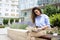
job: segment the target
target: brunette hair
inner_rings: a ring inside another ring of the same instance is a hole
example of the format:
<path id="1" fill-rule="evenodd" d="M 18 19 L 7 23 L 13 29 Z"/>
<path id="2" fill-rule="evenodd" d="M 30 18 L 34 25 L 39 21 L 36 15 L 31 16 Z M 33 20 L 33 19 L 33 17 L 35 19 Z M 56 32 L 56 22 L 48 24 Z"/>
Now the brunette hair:
<path id="1" fill-rule="evenodd" d="M 32 22 L 35 23 L 35 19 L 37 16 L 34 11 L 35 10 L 41 11 L 40 12 L 42 15 L 42 12 L 40 8 L 36 7 L 35 6 L 32 10 L 31 19 L 32 17 Z"/>

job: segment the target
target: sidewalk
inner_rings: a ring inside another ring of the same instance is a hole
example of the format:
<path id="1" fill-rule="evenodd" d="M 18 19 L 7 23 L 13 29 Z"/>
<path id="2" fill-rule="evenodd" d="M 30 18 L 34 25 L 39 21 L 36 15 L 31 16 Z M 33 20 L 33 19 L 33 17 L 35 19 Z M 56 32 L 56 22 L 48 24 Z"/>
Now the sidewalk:
<path id="1" fill-rule="evenodd" d="M 4 28 L 0 28 L 0 40 L 11 40 L 7 35 L 7 31 L 8 27 Z"/>
<path id="2" fill-rule="evenodd" d="M 7 28 L 0 28 L 0 35 L 3 34 L 7 34 Z"/>
<path id="3" fill-rule="evenodd" d="M 12 40 L 5 34 L 1 34 L 0 36 L 0 40 Z"/>

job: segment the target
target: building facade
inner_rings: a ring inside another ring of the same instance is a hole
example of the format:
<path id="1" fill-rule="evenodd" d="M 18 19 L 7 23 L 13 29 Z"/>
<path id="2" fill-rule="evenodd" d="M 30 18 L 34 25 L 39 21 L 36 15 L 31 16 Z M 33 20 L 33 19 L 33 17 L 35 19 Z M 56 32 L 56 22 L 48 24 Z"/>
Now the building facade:
<path id="1" fill-rule="evenodd" d="M 28 18 L 30 21 L 31 15 L 31 8 L 38 6 L 37 4 L 37 0 L 20 0 L 19 3 L 20 7 L 19 5 L 20 11 L 20 16 L 23 20 L 24 18 L 24 21 L 28 21 Z"/>
<path id="2" fill-rule="evenodd" d="M 0 24 L 3 24 L 3 19 L 9 19 L 8 24 L 10 24 L 10 19 L 13 18 L 15 23 L 15 18 L 19 18 L 19 13 L 18 4 L 18 0 L 0 0 Z"/>
<path id="3" fill-rule="evenodd" d="M 44 6 L 48 4 L 55 4 L 60 3 L 60 0 L 20 0 L 19 3 L 20 7 L 19 5 L 20 11 L 20 18 L 24 19 L 24 21 L 32 20 L 31 19 L 31 9 L 34 7 L 40 7 Z"/>

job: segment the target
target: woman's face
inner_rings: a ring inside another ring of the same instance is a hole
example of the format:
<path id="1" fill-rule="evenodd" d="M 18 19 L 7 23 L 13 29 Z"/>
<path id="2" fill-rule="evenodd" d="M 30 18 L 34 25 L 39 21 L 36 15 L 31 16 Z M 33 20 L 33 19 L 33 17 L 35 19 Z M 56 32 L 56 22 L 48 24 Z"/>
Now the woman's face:
<path id="1" fill-rule="evenodd" d="M 41 13 L 40 11 L 36 9 L 35 11 L 34 9 L 35 14 L 39 16 Z"/>

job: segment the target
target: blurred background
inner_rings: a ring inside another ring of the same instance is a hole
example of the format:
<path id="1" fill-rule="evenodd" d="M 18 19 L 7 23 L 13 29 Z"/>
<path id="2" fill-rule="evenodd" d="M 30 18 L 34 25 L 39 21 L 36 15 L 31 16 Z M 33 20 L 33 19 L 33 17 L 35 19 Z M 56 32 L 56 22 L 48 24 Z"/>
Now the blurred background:
<path id="1" fill-rule="evenodd" d="M 50 17 L 50 21 L 52 25 L 56 26 L 60 26 L 59 23 L 60 25 L 60 17 L 59 19 L 60 15 L 60 0 L 0 0 L 0 25 L 9 25 L 13 23 L 25 21 L 31 21 L 31 11 L 33 7 L 39 7 L 42 11 L 42 12 L 46 14 Z"/>

